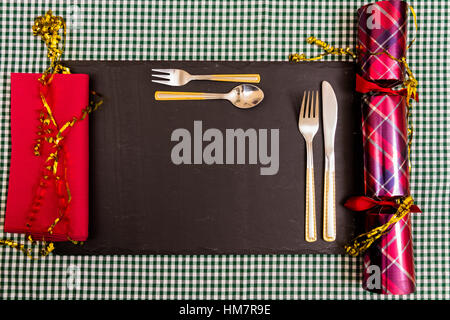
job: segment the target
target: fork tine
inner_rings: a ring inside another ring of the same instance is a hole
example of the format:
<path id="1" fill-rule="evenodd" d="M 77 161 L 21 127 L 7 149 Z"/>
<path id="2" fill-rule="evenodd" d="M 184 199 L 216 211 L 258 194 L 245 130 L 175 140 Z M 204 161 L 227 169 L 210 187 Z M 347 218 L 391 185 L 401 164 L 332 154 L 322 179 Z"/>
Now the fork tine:
<path id="1" fill-rule="evenodd" d="M 314 114 L 315 113 L 314 117 L 317 118 L 318 118 L 319 112 L 319 93 L 317 89 L 316 92 L 316 103 L 315 110 Z"/>
<path id="2" fill-rule="evenodd" d="M 152 69 L 152 71 L 156 72 L 167 73 L 171 73 L 175 70 L 173 69 Z"/>
<path id="3" fill-rule="evenodd" d="M 153 74 L 150 76 L 165 79 L 169 79 L 171 78 L 171 74 Z"/>
<path id="4" fill-rule="evenodd" d="M 311 91 L 309 90 L 308 89 L 307 101 L 306 106 L 307 104 L 306 116 L 304 117 L 310 118 L 311 116 L 311 109 L 310 96 L 310 94 L 312 99 Z"/>
<path id="5" fill-rule="evenodd" d="M 166 85 L 172 85 L 170 81 L 166 80 L 152 80 L 152 82 Z"/>
<path id="6" fill-rule="evenodd" d="M 305 106 L 306 91 L 304 91 L 304 93 L 303 97 L 300 111 L 299 118 L 300 119 L 304 118 Z"/>

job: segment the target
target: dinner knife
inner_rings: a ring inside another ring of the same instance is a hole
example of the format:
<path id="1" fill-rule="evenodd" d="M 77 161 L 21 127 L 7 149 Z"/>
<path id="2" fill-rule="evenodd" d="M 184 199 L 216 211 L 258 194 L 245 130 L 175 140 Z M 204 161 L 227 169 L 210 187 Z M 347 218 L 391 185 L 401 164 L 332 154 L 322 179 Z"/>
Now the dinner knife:
<path id="1" fill-rule="evenodd" d="M 324 188 L 323 221 L 323 237 L 325 241 L 335 241 L 336 237 L 336 220 L 335 197 L 335 163 L 334 144 L 337 119 L 337 114 L 338 106 L 336 97 L 333 89 L 330 83 L 326 81 L 322 81 L 323 125 L 324 137 L 325 159 Z"/>

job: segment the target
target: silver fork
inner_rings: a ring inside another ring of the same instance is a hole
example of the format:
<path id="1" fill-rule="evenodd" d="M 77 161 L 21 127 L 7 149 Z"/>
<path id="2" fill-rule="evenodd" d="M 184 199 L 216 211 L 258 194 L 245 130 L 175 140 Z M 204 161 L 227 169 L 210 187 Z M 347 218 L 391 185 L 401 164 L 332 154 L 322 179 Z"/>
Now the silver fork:
<path id="1" fill-rule="evenodd" d="M 256 83 L 260 82 L 260 74 L 226 74 L 204 75 L 192 75 L 185 71 L 180 69 L 152 69 L 153 72 L 159 72 L 162 74 L 152 74 L 152 77 L 156 77 L 162 79 L 167 79 L 165 80 L 152 80 L 152 82 L 173 86 L 180 86 L 184 85 L 193 80 L 207 80 L 218 81 L 235 82 Z"/>
<path id="2" fill-rule="evenodd" d="M 315 100 L 314 97 L 314 92 L 305 91 L 303 96 L 299 119 L 299 129 L 306 142 L 307 157 L 306 178 L 306 191 L 305 238 L 309 243 L 317 240 L 316 227 L 315 196 L 314 177 L 313 150 L 313 139 L 318 130 L 319 124 L 319 98 L 318 91 L 315 91 Z"/>

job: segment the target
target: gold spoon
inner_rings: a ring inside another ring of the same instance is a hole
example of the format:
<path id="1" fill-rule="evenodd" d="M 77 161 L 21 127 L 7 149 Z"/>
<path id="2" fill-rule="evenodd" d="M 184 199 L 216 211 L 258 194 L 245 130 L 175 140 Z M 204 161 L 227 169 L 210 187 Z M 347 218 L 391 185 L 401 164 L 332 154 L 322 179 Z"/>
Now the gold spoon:
<path id="1" fill-rule="evenodd" d="M 264 93 L 260 88 L 254 85 L 248 84 L 242 84 L 237 86 L 227 93 L 211 93 L 189 92 L 158 91 L 155 92 L 155 100 L 200 100 L 223 99 L 230 101 L 235 107 L 243 109 L 248 109 L 256 106 L 264 99 Z"/>

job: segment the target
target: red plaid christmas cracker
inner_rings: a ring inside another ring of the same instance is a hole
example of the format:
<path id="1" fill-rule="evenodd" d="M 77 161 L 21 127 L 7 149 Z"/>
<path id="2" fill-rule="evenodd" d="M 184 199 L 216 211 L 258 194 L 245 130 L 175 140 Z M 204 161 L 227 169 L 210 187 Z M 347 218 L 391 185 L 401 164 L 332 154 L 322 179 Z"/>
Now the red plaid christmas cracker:
<path id="1" fill-rule="evenodd" d="M 365 195 L 376 199 L 393 200 L 410 195 L 406 98 L 401 95 L 372 92 L 362 96 L 362 126 L 364 153 L 364 175 Z M 358 48 L 359 54 L 358 63 L 360 75 L 365 79 L 384 87 L 391 88 L 405 80 L 405 66 L 393 57 L 398 59 L 405 57 L 407 48 L 406 38 L 408 5 L 405 1 L 392 0 L 368 4 L 359 9 Z M 364 254 L 363 288 L 369 291 L 382 294 L 408 294 L 415 291 L 415 278 L 410 218 L 408 213 L 404 218 L 393 225 L 389 232 L 381 236 Z M 369 231 L 388 222 L 395 212 L 392 208 L 379 207 L 366 211 L 366 230 Z"/>

